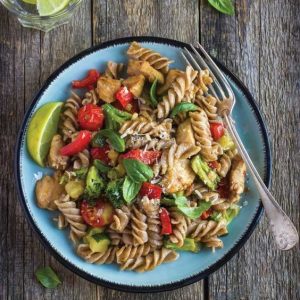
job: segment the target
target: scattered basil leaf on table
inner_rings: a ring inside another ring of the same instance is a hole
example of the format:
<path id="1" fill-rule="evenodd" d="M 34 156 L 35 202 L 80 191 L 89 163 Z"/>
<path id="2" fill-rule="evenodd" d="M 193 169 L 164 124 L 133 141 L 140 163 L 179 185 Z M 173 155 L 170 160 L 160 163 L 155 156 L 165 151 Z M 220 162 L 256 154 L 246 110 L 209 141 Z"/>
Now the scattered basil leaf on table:
<path id="1" fill-rule="evenodd" d="M 208 1 L 214 8 L 222 13 L 230 15 L 234 15 L 235 11 L 234 6 L 232 0 L 208 0 Z"/>
<path id="2" fill-rule="evenodd" d="M 104 129 L 100 131 L 99 131 L 96 136 L 98 135 L 100 137 L 104 137 L 108 139 L 113 149 L 117 151 L 118 152 L 124 152 L 125 150 L 125 142 L 123 138 L 117 133 L 114 131 L 110 129 Z"/>
<path id="3" fill-rule="evenodd" d="M 140 183 L 148 181 L 153 177 L 153 172 L 151 168 L 145 164 L 137 160 L 133 159 L 124 159 L 123 162 L 124 167 L 129 178 L 133 181 L 137 183 Z"/>
<path id="4" fill-rule="evenodd" d="M 157 87 L 157 83 L 158 81 L 159 80 L 155 79 L 151 86 L 150 91 L 150 100 L 152 108 L 156 108 L 158 103 L 156 96 Z"/>
<path id="5" fill-rule="evenodd" d="M 177 104 L 172 111 L 170 115 L 170 117 L 173 117 L 177 115 L 178 113 L 183 112 L 191 111 L 195 111 L 199 108 L 195 104 L 187 102 L 182 102 L 178 104 Z"/>
<path id="6" fill-rule="evenodd" d="M 133 181 L 130 177 L 126 176 L 123 185 L 123 197 L 125 201 L 129 204 L 136 196 L 140 190 L 142 183 L 140 182 L 138 183 Z"/>
<path id="7" fill-rule="evenodd" d="M 44 267 L 38 268 L 36 272 L 35 273 L 37 280 L 46 288 L 54 288 L 58 286 L 61 282 L 57 275 L 56 274 L 52 269 L 52 268 L 48 266 L 49 267 Z"/>

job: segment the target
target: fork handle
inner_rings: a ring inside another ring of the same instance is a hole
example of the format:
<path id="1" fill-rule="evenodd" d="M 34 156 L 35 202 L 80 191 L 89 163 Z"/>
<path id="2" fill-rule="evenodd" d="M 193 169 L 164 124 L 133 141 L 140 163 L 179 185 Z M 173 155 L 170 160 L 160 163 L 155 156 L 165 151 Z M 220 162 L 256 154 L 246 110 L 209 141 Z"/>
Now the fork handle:
<path id="1" fill-rule="evenodd" d="M 234 121 L 224 112 L 223 117 L 228 130 L 232 137 L 238 149 L 240 154 L 244 161 L 253 178 L 256 185 L 262 201 L 268 220 L 269 218 L 270 228 L 272 233 L 275 238 L 276 246 L 281 250 L 288 250 L 292 248 L 297 244 L 299 240 L 299 236 L 296 229 L 294 225 L 290 219 L 285 213 L 280 206 L 276 201 L 266 186 L 258 173 L 247 152 L 236 130 L 234 125 Z"/>

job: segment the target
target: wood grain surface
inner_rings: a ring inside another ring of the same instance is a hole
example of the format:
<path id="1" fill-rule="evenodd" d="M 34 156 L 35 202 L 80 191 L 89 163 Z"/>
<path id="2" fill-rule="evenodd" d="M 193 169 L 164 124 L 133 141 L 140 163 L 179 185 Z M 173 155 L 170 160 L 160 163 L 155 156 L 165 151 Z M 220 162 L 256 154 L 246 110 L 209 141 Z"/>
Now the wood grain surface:
<path id="1" fill-rule="evenodd" d="M 0 164 L 2 168 L 0 175 L 0 219 L 0 299 L 103 299 L 107 300 L 118 299 L 130 300 L 175 299 L 199 300 L 204 299 L 280 299 L 295 300 L 300 299 L 300 262 L 299 247 L 285 253 L 277 251 L 264 217 L 247 243 L 232 260 L 205 280 L 175 291 L 155 294 L 134 294 L 115 291 L 97 286 L 73 274 L 59 263 L 46 252 L 27 222 L 17 199 L 13 170 L 14 148 L 17 135 L 24 113 L 34 95 L 47 77 L 68 58 L 94 44 L 120 37 L 135 35 L 152 35 L 172 38 L 187 42 L 199 41 L 215 56 L 242 79 L 256 99 L 269 129 L 273 158 L 272 192 L 300 231 L 299 183 L 300 95 L 300 5 L 298 0 L 237 0 L 235 17 L 223 16 L 211 8 L 205 0 L 86 0 L 68 25 L 61 26 L 47 34 L 21 27 L 16 18 L 0 6 Z M 46 290 L 35 281 L 34 274 L 35 268 L 50 264 L 63 279 L 63 284 L 52 290 Z"/>

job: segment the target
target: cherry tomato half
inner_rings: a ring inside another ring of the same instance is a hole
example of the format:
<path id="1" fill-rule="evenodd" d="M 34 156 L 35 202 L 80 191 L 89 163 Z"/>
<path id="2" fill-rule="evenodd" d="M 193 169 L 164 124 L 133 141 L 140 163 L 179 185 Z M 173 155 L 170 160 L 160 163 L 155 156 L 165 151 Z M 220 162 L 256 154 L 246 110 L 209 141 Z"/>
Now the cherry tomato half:
<path id="1" fill-rule="evenodd" d="M 162 188 L 160 186 L 156 185 L 146 182 L 144 182 L 141 187 L 140 192 L 139 192 L 142 197 L 145 196 L 146 196 L 150 199 L 160 199 L 161 197 L 162 192 Z"/>
<path id="2" fill-rule="evenodd" d="M 89 204 L 86 200 L 83 200 L 81 204 L 80 211 L 81 214 L 85 222 L 89 225 L 93 227 L 102 227 L 112 222 L 113 216 L 113 208 L 111 204 L 105 201 L 99 200 L 93 204 Z"/>
<path id="3" fill-rule="evenodd" d="M 91 150 L 91 154 L 93 158 L 94 159 L 98 159 L 102 161 L 103 163 L 107 164 L 111 161 L 110 160 L 108 156 L 108 152 L 109 154 L 110 149 L 109 145 L 104 145 L 106 146 L 93 148 Z"/>
<path id="4" fill-rule="evenodd" d="M 130 92 L 126 86 L 123 86 L 116 92 L 115 96 L 116 98 L 119 102 L 123 108 L 124 108 L 133 101 L 134 97 L 132 93 Z"/>
<path id="5" fill-rule="evenodd" d="M 97 107 L 99 106 L 92 104 L 88 104 L 83 106 L 83 107 L 79 109 L 77 117 L 79 124 L 82 129 L 85 129 L 93 131 L 99 130 L 103 126 L 104 118 L 104 114 L 101 107 Z"/>
<path id="6" fill-rule="evenodd" d="M 212 122 L 214 123 L 210 123 L 210 128 L 211 134 L 214 140 L 217 140 L 223 136 L 225 132 L 224 129 L 224 127 L 222 123 L 220 123 Z"/>
<path id="7" fill-rule="evenodd" d="M 120 158 L 127 159 L 134 159 L 139 160 L 144 163 L 150 165 L 152 164 L 160 157 L 161 153 L 160 151 L 146 151 L 138 149 L 134 149 L 136 150 L 131 150 L 128 152 L 124 154 L 120 155 Z"/>
<path id="8" fill-rule="evenodd" d="M 212 209 L 207 209 L 209 210 L 204 211 L 201 216 L 200 215 L 201 220 L 205 220 L 210 216 L 212 215 L 213 211 Z"/>

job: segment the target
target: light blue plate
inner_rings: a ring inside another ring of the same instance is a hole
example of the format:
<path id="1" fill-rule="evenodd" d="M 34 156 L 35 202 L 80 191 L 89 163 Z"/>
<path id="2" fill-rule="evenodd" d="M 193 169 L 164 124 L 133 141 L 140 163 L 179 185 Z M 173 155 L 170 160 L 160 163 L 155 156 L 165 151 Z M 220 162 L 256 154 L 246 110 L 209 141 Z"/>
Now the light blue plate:
<path id="1" fill-rule="evenodd" d="M 182 252 L 179 259 L 175 262 L 161 265 L 151 272 L 141 273 L 119 271 L 118 265 L 94 265 L 87 263 L 77 256 L 69 239 L 67 231 L 58 230 L 52 220 L 54 214 L 37 207 L 35 200 L 34 187 L 37 179 L 41 174 L 51 171 L 39 167 L 30 159 L 25 143 L 25 138 L 29 120 L 34 112 L 45 103 L 53 101 L 64 100 L 69 96 L 71 81 L 84 76 L 89 69 L 96 68 L 103 72 L 108 60 L 127 63 L 126 51 L 130 41 L 137 40 L 145 46 L 155 50 L 175 61 L 172 67 L 184 69 L 185 65 L 180 54 L 181 48 L 188 45 L 176 41 L 159 38 L 140 37 L 138 38 L 127 38 L 109 42 L 87 50 L 68 61 L 48 79 L 33 101 L 25 116 L 17 143 L 15 170 L 21 202 L 29 221 L 41 239 L 43 243 L 59 261 L 76 273 L 87 279 L 102 285 L 120 290 L 146 292 L 167 290 L 180 287 L 194 282 L 207 276 L 226 262 L 236 253 L 249 237 L 256 225 L 262 211 L 262 207 L 252 179 L 248 179 L 247 186 L 249 190 L 241 199 L 242 208 L 239 215 L 229 226 L 229 235 L 222 237 L 225 247 L 213 253 L 206 248 L 197 254 L 186 253 Z M 237 101 L 233 115 L 239 133 L 249 154 L 260 174 L 268 185 L 270 178 L 270 153 L 268 140 L 265 127 L 255 103 L 248 91 L 238 79 L 224 67 L 220 65 L 231 85 L 236 96 Z"/>

